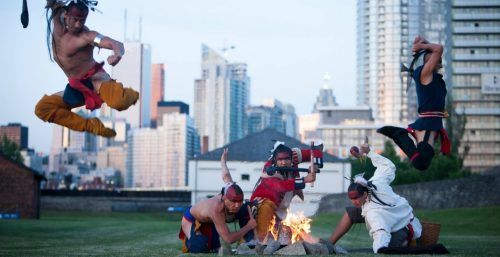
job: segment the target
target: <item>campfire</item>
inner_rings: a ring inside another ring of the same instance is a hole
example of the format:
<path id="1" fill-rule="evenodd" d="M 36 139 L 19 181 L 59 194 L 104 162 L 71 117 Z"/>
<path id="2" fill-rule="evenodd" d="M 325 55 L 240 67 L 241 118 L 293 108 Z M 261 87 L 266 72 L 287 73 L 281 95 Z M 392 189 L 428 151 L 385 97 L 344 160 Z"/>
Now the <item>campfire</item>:
<path id="1" fill-rule="evenodd" d="M 282 229 L 286 234 L 286 232 L 290 233 L 290 243 L 292 244 L 296 242 L 301 240 L 305 241 L 309 243 L 317 243 L 319 240 L 310 235 L 310 227 L 311 219 L 304 216 L 303 212 L 299 212 L 296 214 L 292 213 L 288 210 L 286 218 L 281 222 Z"/>
<path id="2" fill-rule="evenodd" d="M 311 225 L 310 224 L 312 220 L 304 215 L 303 212 L 293 213 L 288 210 L 286 218 L 277 225 L 275 218 L 271 223 L 269 229 L 272 238 L 268 238 L 268 245 L 272 243 L 269 242 L 274 240 L 274 243 L 279 242 L 280 247 L 276 249 L 273 253 L 268 253 L 266 254 L 283 255 L 304 255 L 309 254 L 313 255 L 324 254 L 329 254 L 328 248 L 326 245 L 319 243 L 319 239 L 310 234 L 311 230 L 310 231 Z"/>

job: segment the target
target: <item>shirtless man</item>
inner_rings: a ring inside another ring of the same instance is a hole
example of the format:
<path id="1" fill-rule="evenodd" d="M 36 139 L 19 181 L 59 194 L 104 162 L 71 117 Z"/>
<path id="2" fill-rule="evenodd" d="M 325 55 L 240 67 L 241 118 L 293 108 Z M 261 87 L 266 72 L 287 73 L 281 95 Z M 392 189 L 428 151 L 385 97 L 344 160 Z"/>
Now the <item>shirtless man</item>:
<path id="1" fill-rule="evenodd" d="M 47 14 L 49 24 L 47 39 L 51 44 L 48 50 L 52 49 L 53 58 L 67 76 L 69 83 L 64 90 L 49 96 L 45 94 L 35 107 L 35 114 L 44 121 L 52 122 L 76 131 L 88 132 L 105 137 L 114 137 L 117 133 L 112 129 L 106 128 L 98 118 L 87 119 L 71 112 L 72 108 L 83 106 L 90 110 L 98 109 L 104 101 L 111 108 L 121 111 L 136 103 L 140 94 L 130 88 L 124 88 L 122 84 L 112 80 L 102 67 L 104 63 L 97 63 L 93 57 L 94 47 L 105 48 L 114 51 L 107 59 L 108 63 L 113 66 L 120 61 L 124 53 L 124 48 L 122 43 L 91 30 L 85 26 L 86 19 L 89 12 L 89 5 L 92 9 L 96 1 L 80 0 L 47 0 Z"/>
<path id="2" fill-rule="evenodd" d="M 221 156 L 222 176 L 223 180 L 226 184 L 218 195 L 200 202 L 194 205 L 186 210 L 182 219 L 179 237 L 183 242 L 182 252 L 187 253 L 206 253 L 216 251 L 220 246 L 219 236 L 225 242 L 229 244 L 236 242 L 242 238 L 256 227 L 256 222 L 251 213 L 250 207 L 243 204 L 243 192 L 239 186 L 233 182 L 232 178 L 226 165 L 227 155 L 227 148 Z M 238 220 L 240 225 L 240 230 L 231 232 L 226 223 L 232 222 Z"/>

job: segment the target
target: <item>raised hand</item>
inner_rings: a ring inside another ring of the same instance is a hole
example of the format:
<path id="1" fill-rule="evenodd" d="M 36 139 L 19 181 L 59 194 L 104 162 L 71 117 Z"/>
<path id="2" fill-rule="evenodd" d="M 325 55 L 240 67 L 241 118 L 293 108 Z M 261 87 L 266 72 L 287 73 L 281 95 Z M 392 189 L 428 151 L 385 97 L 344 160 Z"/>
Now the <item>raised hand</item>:
<path id="1" fill-rule="evenodd" d="M 245 225 L 247 226 L 251 227 L 249 228 L 251 229 L 255 228 L 257 225 L 256 221 L 251 210 L 250 206 L 248 204 L 247 207 L 248 213 L 250 218 L 247 224 Z"/>
<path id="2" fill-rule="evenodd" d="M 221 156 L 221 162 L 222 162 L 226 163 L 227 161 L 228 149 L 226 148 L 222 150 L 224 151 L 223 152 Z"/>
<path id="3" fill-rule="evenodd" d="M 361 145 L 361 150 L 360 150 L 362 154 L 366 155 L 367 154 L 371 151 L 370 150 L 369 144 L 365 143 Z"/>

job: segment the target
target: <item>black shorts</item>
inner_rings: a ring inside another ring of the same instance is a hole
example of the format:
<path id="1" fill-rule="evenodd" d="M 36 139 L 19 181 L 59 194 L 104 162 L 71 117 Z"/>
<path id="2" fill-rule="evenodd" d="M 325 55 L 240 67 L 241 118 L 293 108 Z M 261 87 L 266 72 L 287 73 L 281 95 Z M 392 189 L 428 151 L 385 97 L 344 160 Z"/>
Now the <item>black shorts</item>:
<path id="1" fill-rule="evenodd" d="M 73 88 L 68 84 L 67 84 L 64 91 L 63 97 L 63 101 L 67 104 L 73 107 L 76 106 L 80 106 L 84 104 L 85 104 L 85 99 L 83 94 L 79 91 Z M 91 80 L 87 79 L 82 81 L 85 87 L 86 87 L 91 90 L 95 90 Z"/>

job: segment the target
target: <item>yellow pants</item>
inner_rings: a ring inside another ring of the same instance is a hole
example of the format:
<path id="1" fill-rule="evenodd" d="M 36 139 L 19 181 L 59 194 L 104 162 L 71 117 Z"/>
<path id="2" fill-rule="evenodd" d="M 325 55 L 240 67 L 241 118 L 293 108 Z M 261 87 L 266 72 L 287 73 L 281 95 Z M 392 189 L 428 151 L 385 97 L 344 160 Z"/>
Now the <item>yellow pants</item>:
<path id="1" fill-rule="evenodd" d="M 266 199 L 261 203 L 260 203 L 258 207 L 258 211 L 256 219 L 257 224 L 256 231 L 257 237 L 259 241 L 259 242 L 263 242 L 265 239 L 267 235 L 271 225 L 271 223 L 273 219 L 275 214 L 274 213 L 277 208 L 276 204 L 270 200 Z"/>
<path id="2" fill-rule="evenodd" d="M 80 106 L 71 106 L 65 103 L 62 97 L 58 95 L 44 95 L 37 104 L 35 108 L 35 114 L 44 121 L 54 123 L 68 128 L 75 131 L 86 132 L 105 137 L 113 137 L 117 134 L 113 129 L 105 127 L 101 121 L 97 118 L 93 118 L 87 119 L 71 111 L 71 109 Z M 102 82 L 99 92 L 99 95 L 104 102 L 109 106 L 119 111 L 124 110 L 137 102 L 139 95 L 139 93 L 130 88 L 123 88 L 123 85 L 113 80 Z"/>

